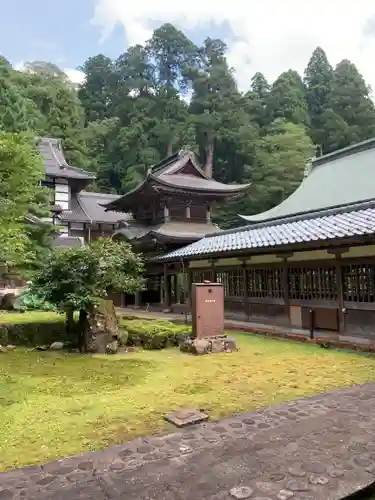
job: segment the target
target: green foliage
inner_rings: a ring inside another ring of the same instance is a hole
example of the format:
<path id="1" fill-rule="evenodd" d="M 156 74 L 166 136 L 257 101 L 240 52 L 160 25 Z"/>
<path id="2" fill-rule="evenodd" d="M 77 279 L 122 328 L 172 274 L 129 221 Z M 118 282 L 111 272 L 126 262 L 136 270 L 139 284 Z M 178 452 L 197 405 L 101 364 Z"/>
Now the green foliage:
<path id="1" fill-rule="evenodd" d="M 307 125 L 309 122 L 309 118 L 304 86 L 300 76 L 295 70 L 288 70 L 279 76 L 274 83 L 267 97 L 267 102 L 268 110 L 271 120 L 282 118 L 291 123 Z"/>
<path id="2" fill-rule="evenodd" d="M 143 282 L 141 275 L 143 268 L 143 263 L 141 257 L 133 252 L 129 244 L 122 242 L 116 242 L 107 238 L 100 238 L 89 245 L 79 248 L 58 249 L 52 252 L 49 258 L 36 275 L 30 288 L 30 292 L 55 305 L 59 311 L 80 310 L 88 312 L 97 303 L 100 298 L 104 298 L 108 293 L 114 290 L 129 293 L 133 293 L 142 288 Z"/>
<path id="3" fill-rule="evenodd" d="M 87 77 L 77 91 L 70 83 L 62 70 L 51 62 L 35 61 L 25 64 L 25 72 L 14 71 L 6 59 L 0 57 L 0 129 L 15 132 L 29 130 L 35 134 L 61 138 L 69 161 L 76 166 L 85 167 L 97 173 L 97 180 L 89 189 L 123 194 L 143 180 L 149 167 L 184 146 L 188 146 L 216 180 L 227 183 L 253 183 L 245 197 L 218 208 L 214 219 L 223 227 L 233 227 L 241 223 L 237 215 L 259 212 L 282 199 L 293 191 L 300 176 L 304 153 L 311 150 L 307 135 L 325 153 L 371 137 L 375 135 L 375 108 L 367 85 L 352 62 L 344 60 L 333 70 L 323 48 L 316 47 L 305 69 L 304 79 L 293 69 L 286 70 L 270 85 L 262 73 L 256 72 L 251 79 L 247 92 L 240 93 L 226 55 L 226 45 L 222 40 L 207 38 L 200 47 L 173 25 L 166 23 L 155 30 L 146 44 L 130 47 L 115 60 L 100 54 L 89 58 L 81 67 Z M 40 242 L 48 238 L 43 227 L 25 229 L 29 238 L 37 242 L 33 252 L 40 252 L 37 261 L 45 259 Z M 296 168 L 277 165 L 276 160 L 288 157 L 290 161 L 297 161 Z M 282 120 L 288 132 L 279 133 L 272 130 L 275 120 Z M 270 143 L 272 138 L 280 139 L 280 155 Z M 31 233 L 41 230 L 40 236 Z"/>
<path id="4" fill-rule="evenodd" d="M 26 219 L 30 212 L 36 212 L 42 210 L 45 202 L 44 191 L 40 186 L 40 182 L 45 177 L 40 157 L 30 136 L 22 134 L 15 134 L 0 132 L 0 252 L 2 264 L 8 267 L 19 267 L 29 265 L 35 261 L 37 257 L 36 243 L 30 231 L 30 225 Z M 42 228 L 39 233 L 40 238 L 45 234 Z"/>
<path id="5" fill-rule="evenodd" d="M 65 323 L 63 319 L 55 321 L 42 322 L 18 323 L 0 324 L 0 345 L 6 345 L 10 344 L 15 345 L 31 346 L 42 345 L 48 345 L 55 341 L 70 342 L 74 342 L 74 335 L 68 336 L 67 337 Z M 26 317 L 27 313 L 24 314 Z"/>
<path id="6" fill-rule="evenodd" d="M 55 305 L 42 299 L 41 297 L 33 294 L 28 291 L 20 295 L 19 299 L 16 300 L 15 307 L 17 309 L 21 309 L 27 311 L 37 310 L 42 311 L 52 311 L 56 310 Z"/>
<path id="7" fill-rule="evenodd" d="M 329 96 L 332 88 L 333 70 L 324 51 L 321 47 L 317 47 L 314 51 L 306 68 L 304 81 L 306 88 L 306 96 L 311 124 L 311 136 L 314 142 L 322 147 L 324 152 L 326 152 L 326 139 L 327 127 L 325 113 L 327 109 Z"/>
<path id="8" fill-rule="evenodd" d="M 146 349 L 154 350 L 155 349 L 163 349 L 167 347 L 178 346 L 181 339 L 190 334 L 192 329 L 186 325 L 178 325 L 166 320 L 154 320 L 150 321 L 146 320 L 130 319 L 121 318 L 120 321 L 120 327 L 128 333 L 127 344 L 131 346 L 140 346 Z"/>

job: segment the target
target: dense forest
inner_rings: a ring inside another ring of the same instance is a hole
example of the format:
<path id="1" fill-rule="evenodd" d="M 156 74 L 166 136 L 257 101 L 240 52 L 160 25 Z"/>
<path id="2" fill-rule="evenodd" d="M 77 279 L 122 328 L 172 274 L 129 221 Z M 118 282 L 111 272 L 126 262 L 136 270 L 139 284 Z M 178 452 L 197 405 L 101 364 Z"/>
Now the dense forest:
<path id="1" fill-rule="evenodd" d="M 303 77 L 293 69 L 287 69 L 271 85 L 261 73 L 249 76 L 249 89 L 245 92 L 239 92 L 234 73 L 226 58 L 226 45 L 221 40 L 208 38 L 198 47 L 173 25 L 165 24 L 154 31 L 151 39 L 143 46 L 132 46 L 115 61 L 101 54 L 90 58 L 81 66 L 87 78 L 77 89 L 59 68 L 52 63 L 39 61 L 28 63 L 22 72 L 14 70 L 4 56 L 0 58 L 0 130 L 13 132 L 30 131 L 36 134 L 62 138 L 68 159 L 74 165 L 97 171 L 97 182 L 90 189 L 111 192 L 123 193 L 137 184 L 151 165 L 184 146 L 194 151 L 201 164 L 213 172 L 215 179 L 228 183 L 253 183 L 246 197 L 217 210 L 217 221 L 225 227 L 239 224 L 237 213 L 251 214 L 270 208 L 290 194 L 300 182 L 308 158 L 317 154 L 327 153 L 375 135 L 375 108 L 369 88 L 353 63 L 345 59 L 332 68 L 322 47 L 316 48 L 308 62 Z"/>

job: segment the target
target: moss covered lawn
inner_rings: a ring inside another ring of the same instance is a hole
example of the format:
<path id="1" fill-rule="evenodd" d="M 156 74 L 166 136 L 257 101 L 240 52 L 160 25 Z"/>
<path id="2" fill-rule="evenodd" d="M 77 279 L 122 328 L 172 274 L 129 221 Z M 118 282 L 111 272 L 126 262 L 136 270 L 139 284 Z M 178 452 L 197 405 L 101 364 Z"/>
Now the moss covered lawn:
<path id="1" fill-rule="evenodd" d="M 324 349 L 311 345 L 240 334 L 237 336 L 240 352 L 230 354 L 218 354 L 196 357 L 181 353 L 176 349 L 156 351 L 139 351 L 112 356 L 94 356 L 53 352 L 38 352 L 19 348 L 0 356 L 0 470 L 41 462 L 87 450 L 96 450 L 111 444 L 126 441 L 136 436 L 167 430 L 162 416 L 167 412 L 180 407 L 196 407 L 206 409 L 214 419 L 223 416 L 350 385 L 375 380 L 375 356 Z"/>

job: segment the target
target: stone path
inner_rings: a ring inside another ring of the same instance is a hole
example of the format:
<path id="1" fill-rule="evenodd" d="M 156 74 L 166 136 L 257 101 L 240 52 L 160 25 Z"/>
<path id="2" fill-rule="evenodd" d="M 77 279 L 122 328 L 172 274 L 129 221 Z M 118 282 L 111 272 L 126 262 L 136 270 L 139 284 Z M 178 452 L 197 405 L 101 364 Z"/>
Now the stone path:
<path id="1" fill-rule="evenodd" d="M 32 500 L 110 500 L 114 499 L 139 500 L 231 500 L 236 499 L 265 500 L 313 499 L 322 500 L 338 500 L 375 481 L 375 383 L 372 383 L 264 409 L 214 422 L 203 424 L 167 435 L 142 438 L 98 452 L 89 453 L 60 460 L 37 467 L 30 467 L 0 474 L 0 500 L 28 499 Z"/>

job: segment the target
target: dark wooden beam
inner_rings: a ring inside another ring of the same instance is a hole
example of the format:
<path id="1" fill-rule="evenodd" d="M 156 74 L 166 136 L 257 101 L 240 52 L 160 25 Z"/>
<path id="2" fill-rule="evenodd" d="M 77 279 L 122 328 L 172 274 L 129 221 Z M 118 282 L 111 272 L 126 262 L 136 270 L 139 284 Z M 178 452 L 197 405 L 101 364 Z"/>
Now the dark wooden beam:
<path id="1" fill-rule="evenodd" d="M 339 333 L 345 333 L 346 327 L 346 317 L 344 305 L 343 282 L 343 275 L 341 254 L 335 254 L 335 260 L 336 282 L 338 299 L 338 307 L 339 329 Z"/>

